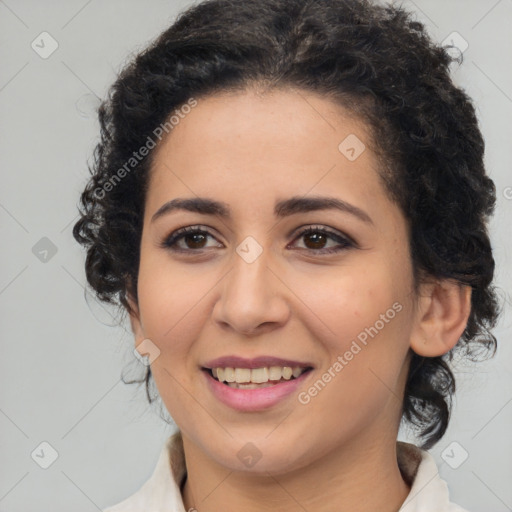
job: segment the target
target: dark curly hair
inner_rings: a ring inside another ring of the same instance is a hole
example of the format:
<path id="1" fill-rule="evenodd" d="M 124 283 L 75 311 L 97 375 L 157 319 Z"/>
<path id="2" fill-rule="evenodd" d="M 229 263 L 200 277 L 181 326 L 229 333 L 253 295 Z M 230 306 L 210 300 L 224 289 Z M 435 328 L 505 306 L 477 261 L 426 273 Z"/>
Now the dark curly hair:
<path id="1" fill-rule="evenodd" d="M 137 284 L 142 222 L 153 151 L 139 159 L 131 172 L 120 173 L 137 151 L 155 137 L 156 129 L 190 99 L 226 91 L 243 91 L 252 86 L 267 88 L 288 87 L 317 93 L 334 100 L 369 124 L 372 130 L 371 146 L 382 162 L 381 177 L 392 200 L 399 206 L 410 226 L 410 243 L 416 288 L 424 278 L 449 278 L 472 287 L 471 310 L 467 325 L 456 346 L 444 356 L 428 358 L 412 354 L 401 415 L 418 432 L 425 450 L 441 440 L 448 426 L 456 381 L 449 365 L 455 351 L 462 350 L 473 362 L 496 351 L 496 340 L 490 329 L 496 325 L 499 303 L 492 282 L 495 266 L 486 224 L 495 207 L 495 184 L 486 174 L 483 161 L 484 143 L 470 97 L 450 79 L 450 63 L 460 61 L 430 39 L 422 25 L 400 6 L 376 4 L 366 0 L 208 0 L 187 9 L 150 46 L 136 56 L 119 75 L 99 109 L 101 140 L 94 150 L 94 165 L 89 167 L 91 176 L 80 198 L 80 218 L 73 227 L 73 237 L 87 248 L 86 277 L 99 300 L 118 305 L 123 312 L 129 311 L 128 294 L 137 302 Z M 148 400 L 151 371 L 148 365 L 144 378 Z"/>

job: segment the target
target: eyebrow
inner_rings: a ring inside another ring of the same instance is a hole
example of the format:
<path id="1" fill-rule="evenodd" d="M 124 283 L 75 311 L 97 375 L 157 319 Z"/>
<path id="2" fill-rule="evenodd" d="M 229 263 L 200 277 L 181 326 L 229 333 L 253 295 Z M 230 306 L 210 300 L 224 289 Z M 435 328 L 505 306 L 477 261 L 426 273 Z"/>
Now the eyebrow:
<path id="1" fill-rule="evenodd" d="M 374 224 L 369 215 L 363 210 L 345 201 L 334 197 L 315 196 L 307 197 L 295 196 L 284 200 L 277 201 L 274 208 L 274 214 L 276 218 L 281 218 L 300 213 L 305 213 L 314 211 L 335 209 L 350 214 L 367 223 Z M 153 222 L 159 218 L 174 211 L 182 210 L 207 215 L 217 215 L 223 218 L 227 219 L 231 218 L 231 211 L 228 204 L 223 202 L 213 200 L 208 198 L 197 197 L 195 198 L 177 198 L 169 201 L 162 205 L 152 217 L 151 222 Z"/>

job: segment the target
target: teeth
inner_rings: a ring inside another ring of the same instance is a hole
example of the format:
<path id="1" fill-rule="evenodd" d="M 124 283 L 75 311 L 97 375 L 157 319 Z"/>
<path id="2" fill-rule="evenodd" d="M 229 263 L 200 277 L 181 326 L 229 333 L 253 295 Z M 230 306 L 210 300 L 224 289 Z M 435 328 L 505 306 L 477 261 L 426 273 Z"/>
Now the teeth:
<path id="1" fill-rule="evenodd" d="M 234 371 L 234 381 L 238 383 L 243 383 L 250 382 L 251 380 L 251 369 L 241 368 L 236 368 Z"/>
<path id="2" fill-rule="evenodd" d="M 269 368 L 269 380 L 280 380 L 282 375 L 282 367 L 273 366 Z"/>
<path id="3" fill-rule="evenodd" d="M 293 371 L 291 367 L 283 367 L 282 372 L 282 377 L 287 380 L 290 380 L 292 376 Z"/>
<path id="4" fill-rule="evenodd" d="M 251 389 L 253 388 L 252 384 L 263 384 L 268 383 L 271 385 L 270 381 L 288 380 L 299 377 L 305 370 L 305 368 L 299 367 L 282 367 L 274 366 L 253 369 L 243 368 L 233 368 L 229 367 L 223 368 L 212 368 L 212 373 L 214 377 L 221 382 L 225 382 L 234 385 L 230 387 L 240 387 L 234 384 L 248 384 L 245 386 L 239 386 L 244 388 Z"/>
<path id="5" fill-rule="evenodd" d="M 235 382 L 236 378 L 236 373 L 234 369 L 229 367 L 224 369 L 224 380 L 227 382 Z"/>
<path id="6" fill-rule="evenodd" d="M 227 383 L 228 386 L 237 389 L 253 389 L 266 387 L 270 387 L 275 385 L 268 382 L 266 383 L 261 384 L 251 383 L 239 383 L 233 382 L 235 383 Z"/>
<path id="7" fill-rule="evenodd" d="M 297 378 L 302 372 L 302 368 L 298 367 L 294 367 L 292 373 L 293 377 Z"/>
<path id="8" fill-rule="evenodd" d="M 251 369 L 251 382 L 256 383 L 264 383 L 268 382 L 269 378 L 269 373 L 268 368 L 263 368 Z"/>

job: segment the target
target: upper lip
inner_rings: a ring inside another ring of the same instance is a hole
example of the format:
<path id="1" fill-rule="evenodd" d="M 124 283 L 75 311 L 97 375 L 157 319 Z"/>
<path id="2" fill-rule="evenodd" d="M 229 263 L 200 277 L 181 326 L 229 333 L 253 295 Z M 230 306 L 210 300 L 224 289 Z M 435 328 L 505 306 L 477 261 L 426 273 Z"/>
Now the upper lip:
<path id="1" fill-rule="evenodd" d="M 313 367 L 312 363 L 279 358 L 271 356 L 261 356 L 249 359 L 247 358 L 236 356 L 223 356 L 204 363 L 203 367 L 208 369 L 217 368 L 225 368 L 229 367 L 234 368 L 248 368 L 250 369 L 277 366 L 299 367 L 304 368 Z"/>

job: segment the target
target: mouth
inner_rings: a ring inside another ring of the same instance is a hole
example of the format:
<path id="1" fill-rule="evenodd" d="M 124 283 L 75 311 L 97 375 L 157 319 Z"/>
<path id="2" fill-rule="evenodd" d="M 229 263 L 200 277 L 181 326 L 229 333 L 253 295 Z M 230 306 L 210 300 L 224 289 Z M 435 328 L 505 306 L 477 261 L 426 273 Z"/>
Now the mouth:
<path id="1" fill-rule="evenodd" d="M 271 367 L 251 368 L 217 367 L 213 368 L 202 367 L 202 371 L 208 373 L 212 379 L 228 387 L 235 389 L 259 389 L 274 386 L 297 379 L 307 373 L 313 370 L 312 366 L 305 367 L 293 366 L 295 367 L 286 366 L 282 367 L 278 366 L 269 366 Z"/>

